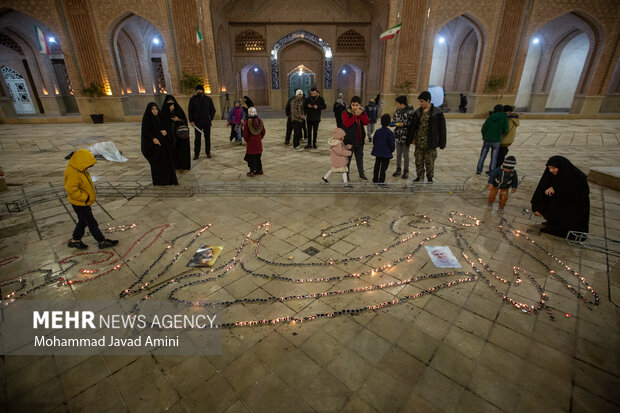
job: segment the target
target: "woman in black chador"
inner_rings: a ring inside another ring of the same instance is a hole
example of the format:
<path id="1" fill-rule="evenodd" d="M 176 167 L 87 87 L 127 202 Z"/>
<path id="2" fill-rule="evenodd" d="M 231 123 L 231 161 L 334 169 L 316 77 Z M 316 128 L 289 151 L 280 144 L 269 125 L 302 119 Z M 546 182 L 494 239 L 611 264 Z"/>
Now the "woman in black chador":
<path id="1" fill-rule="evenodd" d="M 150 102 L 147 106 L 142 120 L 141 135 L 141 151 L 150 164 L 153 185 L 178 185 L 174 165 L 172 141 L 170 136 L 163 126 L 159 114 L 159 110 L 155 102 Z"/>
<path id="2" fill-rule="evenodd" d="M 191 168 L 191 158 L 190 151 L 189 132 L 187 118 L 184 111 L 178 104 L 175 98 L 171 95 L 166 95 L 164 101 L 161 111 L 160 117 L 163 127 L 167 132 L 173 143 L 174 151 L 174 159 L 175 169 L 178 169 L 182 173 Z"/>
<path id="3" fill-rule="evenodd" d="M 250 107 L 254 107 L 254 103 L 253 102 L 248 96 L 244 95 L 242 99 L 242 107 L 244 111 L 246 119 L 248 118 L 248 111 Z"/>
<path id="4" fill-rule="evenodd" d="M 544 173 L 531 200 L 532 206 L 535 215 L 544 217 L 547 221 L 542 225 L 546 225 L 541 231 L 555 236 L 566 237 L 569 231 L 588 232 L 589 228 L 589 213 L 590 209 L 589 190 L 586 175 L 567 159 L 561 156 L 553 156 L 547 161 Z"/>

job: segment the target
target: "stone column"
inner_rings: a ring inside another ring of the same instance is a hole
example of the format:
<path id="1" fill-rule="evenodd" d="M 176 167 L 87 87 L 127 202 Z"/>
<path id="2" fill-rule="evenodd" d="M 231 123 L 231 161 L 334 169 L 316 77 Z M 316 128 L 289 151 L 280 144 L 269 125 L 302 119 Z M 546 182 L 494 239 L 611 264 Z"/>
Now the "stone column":
<path id="1" fill-rule="evenodd" d="M 605 97 L 603 96 L 595 96 L 575 95 L 571 108 L 569 113 L 573 114 L 577 114 L 589 117 L 596 116 L 600 112 L 601 106 Z"/>
<path id="2" fill-rule="evenodd" d="M 61 116 L 62 112 L 58 102 L 58 98 L 55 96 L 39 96 L 41 102 L 44 110 L 44 115 L 49 116 Z"/>
<path id="3" fill-rule="evenodd" d="M 381 84 L 382 88 L 381 93 L 383 102 L 381 104 L 383 109 L 383 113 L 394 113 L 395 107 L 394 100 L 396 96 L 393 90 L 395 80 L 396 66 L 398 59 L 398 53 L 396 49 L 399 39 L 400 34 L 395 37 L 396 38 L 384 41 L 385 55 L 383 63 L 383 71 Z M 386 30 L 394 26 L 400 21 L 398 18 L 398 13 L 400 12 L 398 0 L 389 0 L 389 11 L 388 24 Z"/>
<path id="4" fill-rule="evenodd" d="M 527 39 L 522 39 L 522 33 L 526 22 L 526 18 L 529 11 L 529 0 L 512 0 L 504 3 L 502 19 L 497 41 L 495 45 L 494 53 L 490 71 L 490 77 L 498 77 L 505 76 L 507 81 L 506 86 L 504 90 L 511 94 L 516 95 L 520 83 L 522 67 L 517 71 L 515 65 L 521 41 L 527 41 Z"/>
<path id="5" fill-rule="evenodd" d="M 550 93 L 541 92 L 543 93 L 530 93 L 530 99 L 528 107 L 530 112 L 544 112 L 546 107 L 547 101 Z"/>

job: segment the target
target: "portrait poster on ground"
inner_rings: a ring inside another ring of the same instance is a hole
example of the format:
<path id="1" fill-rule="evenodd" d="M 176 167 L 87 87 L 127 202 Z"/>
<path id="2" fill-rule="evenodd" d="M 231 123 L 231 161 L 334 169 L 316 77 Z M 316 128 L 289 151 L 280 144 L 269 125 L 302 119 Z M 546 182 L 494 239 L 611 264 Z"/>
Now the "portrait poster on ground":
<path id="1" fill-rule="evenodd" d="M 460 268 L 462 267 L 458 260 L 454 255 L 448 246 L 425 246 L 426 250 L 434 265 L 438 268 Z"/>

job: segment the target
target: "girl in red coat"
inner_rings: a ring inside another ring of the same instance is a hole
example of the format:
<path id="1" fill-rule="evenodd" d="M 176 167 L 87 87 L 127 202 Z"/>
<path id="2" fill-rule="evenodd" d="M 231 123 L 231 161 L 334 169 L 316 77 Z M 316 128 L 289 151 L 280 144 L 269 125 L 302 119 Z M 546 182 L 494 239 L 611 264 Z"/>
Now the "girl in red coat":
<path id="1" fill-rule="evenodd" d="M 261 159 L 262 151 L 262 140 L 265 134 L 265 128 L 262 120 L 258 117 L 256 108 L 250 107 L 248 110 L 248 119 L 244 121 L 243 137 L 246 142 L 246 154 L 244 159 L 248 164 L 250 171 L 246 175 L 251 177 L 263 174 Z"/>

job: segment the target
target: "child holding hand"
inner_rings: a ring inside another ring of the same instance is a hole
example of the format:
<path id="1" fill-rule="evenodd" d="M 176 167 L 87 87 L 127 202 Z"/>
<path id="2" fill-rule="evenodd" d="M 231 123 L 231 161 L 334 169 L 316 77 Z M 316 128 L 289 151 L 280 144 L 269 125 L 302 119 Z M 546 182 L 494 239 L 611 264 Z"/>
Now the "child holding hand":
<path id="1" fill-rule="evenodd" d="M 328 143 L 331 149 L 330 154 L 332 167 L 322 178 L 323 183 L 328 183 L 328 178 L 332 172 L 341 173 L 345 187 L 351 187 L 348 183 L 348 166 L 349 159 L 352 154 L 351 149 L 353 145 L 344 145 L 343 140 L 345 136 L 345 130 L 336 127 L 333 132 L 333 136 Z"/>

